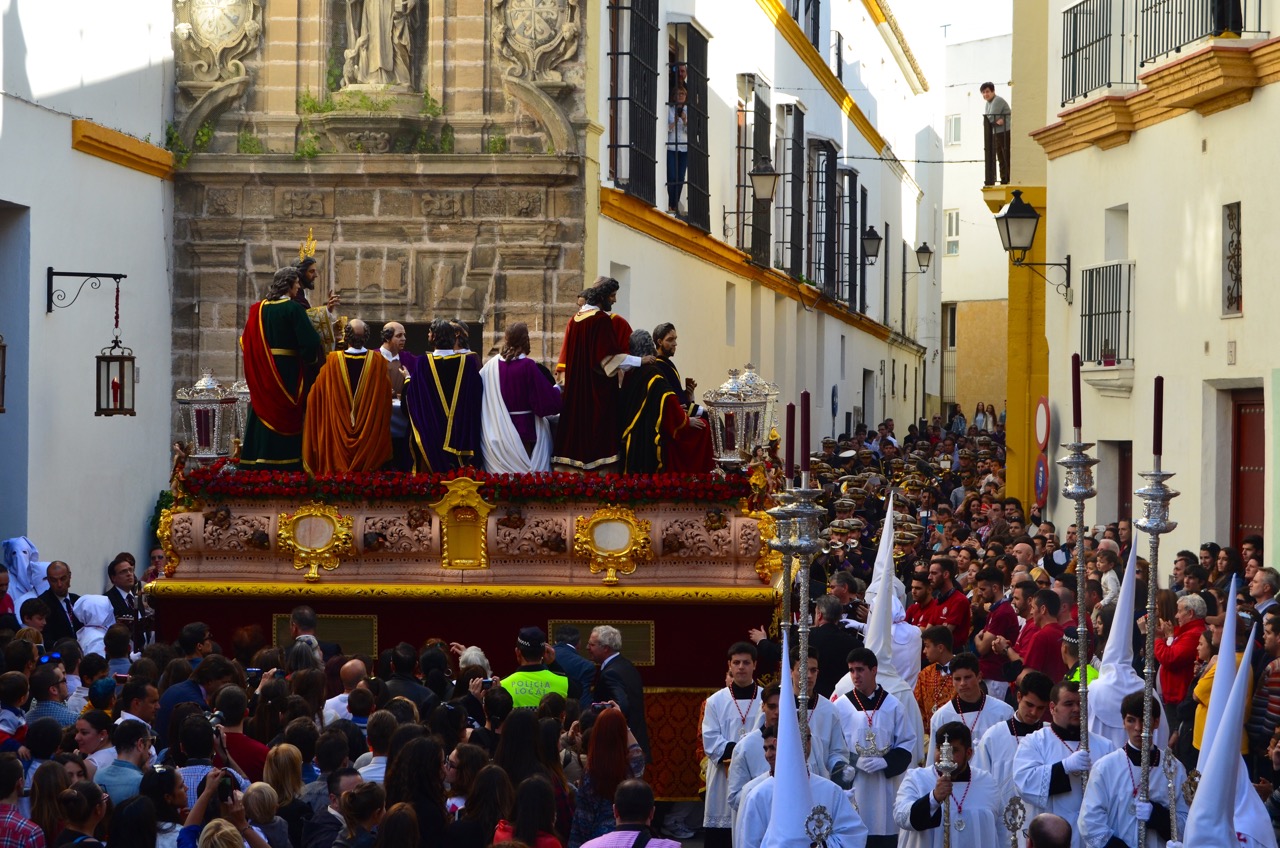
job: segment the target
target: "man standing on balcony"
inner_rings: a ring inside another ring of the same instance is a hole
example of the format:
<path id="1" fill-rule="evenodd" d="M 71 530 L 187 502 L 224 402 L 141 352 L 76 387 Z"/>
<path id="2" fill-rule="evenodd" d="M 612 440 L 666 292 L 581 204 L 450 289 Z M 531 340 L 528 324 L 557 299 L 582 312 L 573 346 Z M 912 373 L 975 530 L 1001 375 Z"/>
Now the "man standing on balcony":
<path id="1" fill-rule="evenodd" d="M 984 117 L 987 123 L 985 138 L 986 142 L 985 151 L 986 168 L 985 185 L 994 185 L 996 181 L 996 167 L 998 162 L 1000 183 L 1007 185 L 1010 181 L 1009 172 L 1011 111 L 1008 102 L 995 94 L 995 88 L 993 82 L 983 82 L 980 87 L 981 94 L 986 103 Z"/>

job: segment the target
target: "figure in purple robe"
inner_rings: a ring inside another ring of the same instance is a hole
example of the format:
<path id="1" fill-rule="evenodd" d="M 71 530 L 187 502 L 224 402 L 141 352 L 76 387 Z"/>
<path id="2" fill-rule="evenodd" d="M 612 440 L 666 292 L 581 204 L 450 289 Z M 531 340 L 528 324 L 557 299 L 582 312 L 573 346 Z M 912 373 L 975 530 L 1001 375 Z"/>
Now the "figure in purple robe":
<path id="1" fill-rule="evenodd" d="M 431 323 L 430 334 L 434 351 L 413 361 L 403 392 L 403 402 L 409 414 L 414 471 L 418 473 L 440 473 L 466 466 L 481 467 L 481 413 L 483 389 L 477 356 L 453 351 L 457 332 L 448 320 L 437 319 Z"/>
<path id="2" fill-rule="evenodd" d="M 561 394 L 549 371 L 528 357 L 530 342 L 526 323 L 518 322 L 507 329 L 500 355 L 489 360 L 480 372 L 484 383 L 483 428 L 483 452 L 487 470 L 497 473 L 529 473 L 549 470 L 552 441 L 548 417 L 560 414 L 562 404 Z"/>

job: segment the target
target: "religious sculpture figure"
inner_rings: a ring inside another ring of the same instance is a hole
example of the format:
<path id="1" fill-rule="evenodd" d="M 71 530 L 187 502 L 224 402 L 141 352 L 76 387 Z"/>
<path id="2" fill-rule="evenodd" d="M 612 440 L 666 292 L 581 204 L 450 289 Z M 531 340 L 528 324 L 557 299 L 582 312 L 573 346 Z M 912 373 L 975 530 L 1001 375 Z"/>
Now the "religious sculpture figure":
<path id="1" fill-rule="evenodd" d="M 360 84 L 410 86 L 412 82 L 412 32 L 419 0 L 347 0 L 347 24 L 348 48 L 344 53 L 343 85 Z"/>

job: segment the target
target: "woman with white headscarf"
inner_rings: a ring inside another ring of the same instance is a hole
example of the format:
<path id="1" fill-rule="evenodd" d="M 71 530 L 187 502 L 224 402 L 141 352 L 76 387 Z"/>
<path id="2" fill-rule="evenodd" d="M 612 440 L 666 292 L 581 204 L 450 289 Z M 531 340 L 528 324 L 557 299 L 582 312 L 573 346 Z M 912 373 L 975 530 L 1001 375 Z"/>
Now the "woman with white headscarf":
<path id="1" fill-rule="evenodd" d="M 77 639 L 84 654 L 93 653 L 105 656 L 104 638 L 107 629 L 115 623 L 115 615 L 109 598 L 104 595 L 83 595 L 74 603 L 73 610 L 83 626 L 77 634 Z"/>

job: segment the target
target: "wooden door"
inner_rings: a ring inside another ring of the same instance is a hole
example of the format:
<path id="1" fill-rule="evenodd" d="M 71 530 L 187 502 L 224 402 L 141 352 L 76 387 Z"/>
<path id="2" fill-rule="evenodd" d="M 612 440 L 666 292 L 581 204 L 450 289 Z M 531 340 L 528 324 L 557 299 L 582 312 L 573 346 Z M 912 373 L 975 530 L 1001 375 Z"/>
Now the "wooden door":
<path id="1" fill-rule="evenodd" d="M 1232 488 L 1230 544 L 1237 547 L 1244 536 L 1263 533 L 1265 500 L 1265 413 L 1263 392 L 1261 388 L 1232 391 Z"/>
<path id="2" fill-rule="evenodd" d="M 1131 440 L 1117 443 L 1118 452 L 1117 499 L 1117 520 L 1132 520 L 1132 506 L 1135 488 L 1133 477 L 1133 445 Z"/>

